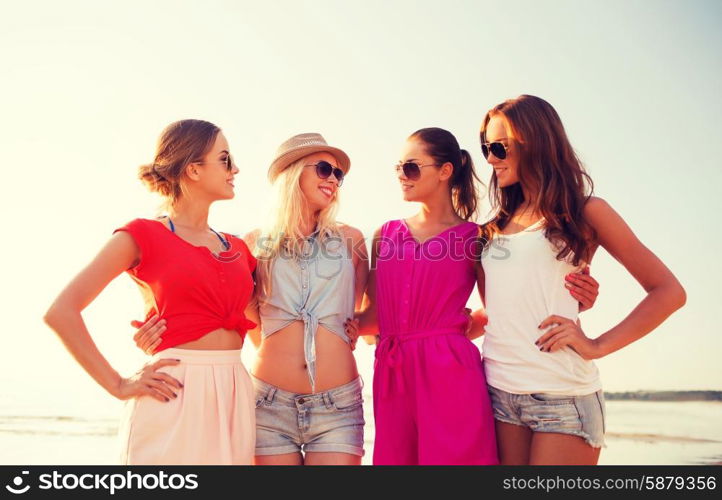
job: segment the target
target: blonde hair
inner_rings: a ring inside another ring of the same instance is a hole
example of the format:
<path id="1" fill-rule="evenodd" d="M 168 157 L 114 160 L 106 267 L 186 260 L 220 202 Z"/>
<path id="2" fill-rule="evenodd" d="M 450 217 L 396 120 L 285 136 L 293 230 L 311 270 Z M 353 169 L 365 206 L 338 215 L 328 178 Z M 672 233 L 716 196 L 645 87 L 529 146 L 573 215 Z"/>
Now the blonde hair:
<path id="1" fill-rule="evenodd" d="M 274 260 L 281 255 L 285 258 L 299 259 L 304 253 L 305 236 L 301 230 L 302 226 L 309 221 L 304 220 L 305 214 L 304 205 L 307 201 L 301 189 L 300 180 L 306 160 L 303 158 L 291 164 L 280 173 L 273 183 L 275 205 L 271 211 L 269 221 L 257 237 L 253 254 L 257 257 L 259 271 L 257 284 L 266 296 L 271 295 L 270 277 Z M 336 215 L 339 204 L 339 191 L 337 190 L 331 203 L 317 214 L 316 241 L 323 245 L 331 238 L 341 238 L 341 232 L 336 221 Z"/>

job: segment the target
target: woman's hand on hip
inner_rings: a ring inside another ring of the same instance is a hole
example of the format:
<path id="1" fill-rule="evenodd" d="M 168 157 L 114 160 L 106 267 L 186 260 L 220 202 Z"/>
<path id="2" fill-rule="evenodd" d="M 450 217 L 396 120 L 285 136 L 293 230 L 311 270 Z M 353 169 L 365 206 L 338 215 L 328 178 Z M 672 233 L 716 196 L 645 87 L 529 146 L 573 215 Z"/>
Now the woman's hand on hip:
<path id="1" fill-rule="evenodd" d="M 566 318 L 556 315 L 551 315 L 542 322 L 538 327 L 541 329 L 556 325 L 540 337 L 539 337 L 535 343 L 542 352 L 555 352 L 565 347 L 570 347 L 585 360 L 597 359 L 600 355 L 597 343 L 595 339 L 591 339 L 586 336 L 578 323 Z"/>
<path id="2" fill-rule="evenodd" d="M 349 318 L 345 321 L 344 326 L 345 332 L 349 340 L 349 344 L 352 350 L 355 350 L 356 345 L 359 335 L 359 319 L 355 317 L 353 318 Z"/>
<path id="3" fill-rule="evenodd" d="M 465 331 L 465 335 L 469 338 L 471 334 L 473 324 L 472 309 L 465 307 L 464 312 L 467 317 L 467 326 Z"/>
<path id="4" fill-rule="evenodd" d="M 146 396 L 150 396 L 160 401 L 167 402 L 177 397 L 177 393 L 173 389 L 181 390 L 183 386 L 181 382 L 165 373 L 156 370 L 166 366 L 173 366 L 179 364 L 181 360 L 165 358 L 167 359 L 160 359 L 154 362 L 146 364 L 131 377 L 121 379 L 116 396 L 119 399 L 124 400 Z"/>

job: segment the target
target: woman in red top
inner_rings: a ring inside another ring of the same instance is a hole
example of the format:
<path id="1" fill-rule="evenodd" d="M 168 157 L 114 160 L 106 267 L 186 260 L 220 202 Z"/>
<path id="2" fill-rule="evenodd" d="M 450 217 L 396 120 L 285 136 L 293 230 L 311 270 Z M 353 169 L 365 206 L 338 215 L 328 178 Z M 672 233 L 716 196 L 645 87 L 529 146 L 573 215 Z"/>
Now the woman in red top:
<path id="1" fill-rule="evenodd" d="M 110 240 L 95 258 L 61 293 L 45 315 L 45 320 L 84 369 L 105 389 L 115 397 L 128 401 L 121 429 L 123 464 L 251 464 L 255 445 L 255 413 L 252 383 L 239 357 L 245 331 L 256 326 L 242 314 L 253 292 L 252 273 L 257 263 L 242 240 L 210 228 L 207 221 L 210 206 L 214 201 L 234 198 L 233 178 L 238 171 L 231 159 L 227 141 L 217 126 L 201 120 L 183 120 L 169 125 L 160 137 L 154 163 L 140 167 L 139 176 L 150 189 L 164 196 L 168 216 L 159 220 L 136 219 L 116 230 Z M 83 321 L 81 313 L 108 283 L 125 270 L 140 287 L 145 301 L 146 317 L 163 316 L 166 330 L 153 360 L 131 377 L 124 378 L 116 372 L 98 350 Z"/>

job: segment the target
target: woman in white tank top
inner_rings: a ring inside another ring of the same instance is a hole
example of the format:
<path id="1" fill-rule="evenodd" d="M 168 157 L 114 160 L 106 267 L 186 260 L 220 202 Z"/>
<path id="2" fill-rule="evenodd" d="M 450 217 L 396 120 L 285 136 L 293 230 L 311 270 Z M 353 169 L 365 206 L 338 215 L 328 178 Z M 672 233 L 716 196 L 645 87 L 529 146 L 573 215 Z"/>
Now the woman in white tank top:
<path id="1" fill-rule="evenodd" d="M 571 147 L 558 114 L 550 104 L 538 97 L 523 95 L 496 106 L 485 115 L 481 130 L 482 152 L 494 170 L 489 191 L 496 214 L 480 228 L 484 249 L 481 258 L 485 282 L 484 304 L 488 317 L 483 346 L 486 374 L 494 408 L 499 454 L 502 464 L 596 464 L 603 444 L 604 424 L 604 403 L 599 374 L 592 360 L 611 354 L 652 331 L 687 301 L 684 289 L 663 262 L 640 242 L 622 218 L 603 199 L 592 197 L 593 185 Z M 571 274 L 589 264 L 599 244 L 621 263 L 647 291 L 647 295 L 628 316 L 610 330 L 587 336 L 578 321 L 578 304 L 565 288 Z"/>

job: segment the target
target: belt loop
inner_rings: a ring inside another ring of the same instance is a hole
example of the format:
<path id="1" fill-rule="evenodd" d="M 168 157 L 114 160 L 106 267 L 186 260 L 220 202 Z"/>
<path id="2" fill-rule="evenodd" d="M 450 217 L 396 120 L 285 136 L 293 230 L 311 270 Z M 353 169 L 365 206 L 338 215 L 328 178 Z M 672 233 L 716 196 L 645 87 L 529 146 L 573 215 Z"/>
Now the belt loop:
<path id="1" fill-rule="evenodd" d="M 277 389 L 275 386 L 271 386 L 268 391 L 266 395 L 266 400 L 268 404 L 272 403 Z"/>
<path id="2" fill-rule="evenodd" d="M 329 409 L 333 408 L 333 400 L 330 394 L 330 391 L 326 391 L 322 393 L 323 401 L 327 409 Z"/>

